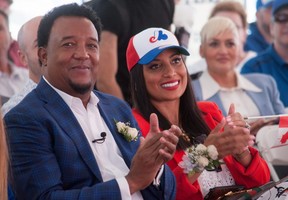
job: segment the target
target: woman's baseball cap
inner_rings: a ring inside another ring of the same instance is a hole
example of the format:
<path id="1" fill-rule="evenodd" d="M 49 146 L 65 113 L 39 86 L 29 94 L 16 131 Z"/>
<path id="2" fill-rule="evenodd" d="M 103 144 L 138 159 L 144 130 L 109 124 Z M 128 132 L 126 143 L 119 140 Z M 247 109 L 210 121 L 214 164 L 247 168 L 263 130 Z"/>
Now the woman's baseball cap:
<path id="1" fill-rule="evenodd" d="M 154 60 L 160 53 L 169 48 L 173 48 L 178 49 L 180 53 L 186 55 L 190 55 L 187 49 L 179 45 L 179 43 L 177 39 L 173 33 L 165 29 L 161 28 L 148 28 L 137 34 L 130 39 L 127 49 L 126 54 L 127 65 L 129 72 L 137 63 L 142 64 L 147 64 Z"/>

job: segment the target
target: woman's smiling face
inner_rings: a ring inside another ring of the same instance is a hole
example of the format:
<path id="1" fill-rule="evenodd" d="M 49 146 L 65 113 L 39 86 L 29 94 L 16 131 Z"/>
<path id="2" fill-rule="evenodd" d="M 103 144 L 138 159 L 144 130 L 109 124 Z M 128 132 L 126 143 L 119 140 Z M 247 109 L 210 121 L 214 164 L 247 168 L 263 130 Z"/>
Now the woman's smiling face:
<path id="1" fill-rule="evenodd" d="M 150 96 L 152 101 L 168 101 L 179 100 L 183 94 L 187 86 L 187 70 L 185 65 L 181 54 L 175 49 L 167 49 L 157 56 L 153 61 L 146 65 L 143 65 L 143 71 L 146 87 Z"/>

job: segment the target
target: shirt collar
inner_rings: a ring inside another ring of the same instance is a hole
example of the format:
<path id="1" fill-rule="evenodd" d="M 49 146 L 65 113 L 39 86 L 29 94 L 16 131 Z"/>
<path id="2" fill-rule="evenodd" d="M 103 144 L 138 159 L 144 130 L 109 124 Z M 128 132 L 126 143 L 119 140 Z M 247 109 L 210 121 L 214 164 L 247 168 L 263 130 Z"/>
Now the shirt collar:
<path id="1" fill-rule="evenodd" d="M 209 71 L 205 70 L 199 79 L 200 84 L 202 88 L 202 91 L 203 99 L 206 100 L 210 98 L 214 95 L 221 89 L 219 85 L 211 76 L 208 72 Z"/>
<path id="2" fill-rule="evenodd" d="M 210 98 L 216 94 L 222 89 L 220 86 L 212 77 L 208 72 L 209 71 L 205 70 L 202 75 L 199 79 L 200 84 L 202 87 L 202 91 L 203 99 L 206 100 Z M 242 75 L 239 74 L 239 72 L 236 72 L 237 82 L 237 87 L 233 89 L 241 89 L 254 92 L 262 92 L 262 90 Z"/>
<path id="3" fill-rule="evenodd" d="M 51 84 L 50 84 L 48 80 L 43 76 L 43 78 L 47 83 L 48 84 L 58 93 L 69 107 L 71 107 L 73 104 L 78 103 L 82 103 L 81 99 L 77 97 L 72 96 L 58 89 Z M 97 106 L 98 102 L 99 102 L 99 98 L 91 91 L 90 99 L 89 100 L 88 104 L 93 104 L 91 105 Z"/>
<path id="4" fill-rule="evenodd" d="M 256 92 L 262 92 L 262 89 L 257 86 L 249 80 L 244 76 L 239 74 L 239 72 L 236 72 L 237 80 L 237 88 L 240 88 L 247 91 Z"/>

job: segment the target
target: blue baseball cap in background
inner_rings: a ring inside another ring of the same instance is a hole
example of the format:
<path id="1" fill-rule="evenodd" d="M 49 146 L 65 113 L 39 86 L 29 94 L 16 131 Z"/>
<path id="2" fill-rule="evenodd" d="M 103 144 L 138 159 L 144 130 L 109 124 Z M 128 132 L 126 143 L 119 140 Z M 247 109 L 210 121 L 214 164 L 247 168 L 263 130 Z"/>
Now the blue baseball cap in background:
<path id="1" fill-rule="evenodd" d="M 267 8 L 273 5 L 274 0 L 257 0 L 256 5 L 256 9 L 257 11 L 262 8 Z"/>
<path id="2" fill-rule="evenodd" d="M 272 10 L 272 14 L 275 15 L 277 11 L 286 6 L 288 6 L 288 0 L 275 0 L 273 3 Z"/>

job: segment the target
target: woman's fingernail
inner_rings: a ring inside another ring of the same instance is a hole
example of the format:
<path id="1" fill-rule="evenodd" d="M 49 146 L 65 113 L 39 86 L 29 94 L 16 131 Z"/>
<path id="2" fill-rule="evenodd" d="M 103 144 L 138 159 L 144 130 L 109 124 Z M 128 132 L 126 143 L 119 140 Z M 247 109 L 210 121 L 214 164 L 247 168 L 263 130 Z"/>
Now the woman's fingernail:
<path id="1" fill-rule="evenodd" d="M 226 119 L 227 122 L 230 122 L 231 121 L 231 117 L 229 116 L 227 116 Z"/>

